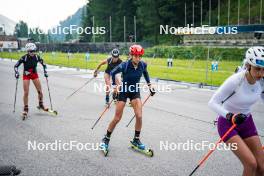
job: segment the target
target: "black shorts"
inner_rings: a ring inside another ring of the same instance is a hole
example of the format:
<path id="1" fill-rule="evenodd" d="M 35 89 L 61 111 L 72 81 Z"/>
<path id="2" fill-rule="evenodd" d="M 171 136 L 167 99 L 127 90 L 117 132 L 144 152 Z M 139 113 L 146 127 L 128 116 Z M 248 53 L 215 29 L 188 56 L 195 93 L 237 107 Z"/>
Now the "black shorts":
<path id="1" fill-rule="evenodd" d="M 105 69 L 105 73 L 110 75 L 110 72 L 112 71 L 106 70 Z"/>
<path id="2" fill-rule="evenodd" d="M 131 102 L 133 99 L 140 98 L 141 98 L 140 93 L 141 92 L 120 92 L 117 98 L 118 101 L 121 101 L 126 102 L 127 100 L 127 98 L 129 98 Z"/>

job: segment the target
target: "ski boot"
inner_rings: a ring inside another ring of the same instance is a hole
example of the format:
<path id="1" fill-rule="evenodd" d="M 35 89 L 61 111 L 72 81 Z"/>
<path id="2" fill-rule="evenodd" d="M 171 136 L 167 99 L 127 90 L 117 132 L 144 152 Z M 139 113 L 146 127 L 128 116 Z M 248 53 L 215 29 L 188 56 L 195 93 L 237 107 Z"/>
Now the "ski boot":
<path id="1" fill-rule="evenodd" d="M 141 143 L 140 139 L 138 138 L 134 138 L 133 141 L 130 141 L 132 149 L 136 150 L 137 151 L 150 157 L 153 157 L 154 153 L 152 149 L 146 149 L 145 145 Z"/>
<path id="2" fill-rule="evenodd" d="M 100 144 L 100 148 L 103 152 L 105 157 L 107 156 L 109 150 L 108 150 L 110 138 L 105 135 L 106 136 L 102 139 L 102 143 Z"/>
<path id="3" fill-rule="evenodd" d="M 28 110 L 28 105 L 25 105 L 23 111 L 22 115 L 22 119 L 23 121 L 27 119 L 28 117 L 28 112 L 29 108 Z"/>
<path id="4" fill-rule="evenodd" d="M 109 101 L 109 95 L 106 95 L 105 100 L 106 104 L 105 104 L 107 108 L 110 104 Z"/>
<path id="5" fill-rule="evenodd" d="M 37 108 L 40 110 L 47 112 L 49 111 L 49 109 L 44 107 L 43 102 L 39 102 L 39 106 Z"/>
<path id="6" fill-rule="evenodd" d="M 117 102 L 117 96 L 114 92 L 112 95 L 113 100 L 116 105 Z"/>
<path id="7" fill-rule="evenodd" d="M 53 110 L 48 109 L 50 108 L 45 108 L 43 104 L 43 102 L 39 102 L 39 106 L 36 107 L 41 111 L 46 112 L 52 115 L 57 115 L 58 114 L 57 111 Z"/>

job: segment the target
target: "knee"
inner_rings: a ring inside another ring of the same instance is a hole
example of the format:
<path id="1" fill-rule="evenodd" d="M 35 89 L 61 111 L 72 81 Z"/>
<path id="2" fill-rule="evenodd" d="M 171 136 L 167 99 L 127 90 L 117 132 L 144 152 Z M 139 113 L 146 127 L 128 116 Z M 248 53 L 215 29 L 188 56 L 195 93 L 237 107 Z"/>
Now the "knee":
<path id="1" fill-rule="evenodd" d="M 142 121 L 142 115 L 140 114 L 136 114 L 136 120 L 138 121 Z"/>
<path id="2" fill-rule="evenodd" d="M 258 166 L 256 159 L 253 159 L 253 158 L 249 160 L 244 164 L 244 168 L 250 170 L 254 172 L 257 170 Z"/>
<path id="3" fill-rule="evenodd" d="M 116 124 L 120 122 L 121 118 L 115 117 L 113 120 L 114 124 Z"/>
<path id="4" fill-rule="evenodd" d="M 117 114 L 119 115 L 116 115 L 114 119 L 113 118 L 113 122 L 116 124 L 119 123 L 121 119 L 121 115 Z"/>

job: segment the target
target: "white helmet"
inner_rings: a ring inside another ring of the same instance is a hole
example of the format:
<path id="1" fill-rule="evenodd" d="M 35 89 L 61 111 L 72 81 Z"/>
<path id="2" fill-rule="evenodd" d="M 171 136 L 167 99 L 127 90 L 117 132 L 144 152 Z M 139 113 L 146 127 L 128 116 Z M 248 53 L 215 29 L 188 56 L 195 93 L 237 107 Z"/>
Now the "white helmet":
<path id="1" fill-rule="evenodd" d="M 35 44 L 33 43 L 27 43 L 25 47 L 26 51 L 35 51 L 37 48 Z"/>
<path id="2" fill-rule="evenodd" d="M 119 51 L 119 50 L 115 48 L 116 49 L 113 49 L 111 53 L 113 57 L 118 57 L 120 52 Z"/>
<path id="3" fill-rule="evenodd" d="M 246 57 L 247 63 L 253 66 L 260 67 L 264 68 L 264 47 L 258 46 L 254 47 L 252 47 L 247 50 L 246 53 Z"/>

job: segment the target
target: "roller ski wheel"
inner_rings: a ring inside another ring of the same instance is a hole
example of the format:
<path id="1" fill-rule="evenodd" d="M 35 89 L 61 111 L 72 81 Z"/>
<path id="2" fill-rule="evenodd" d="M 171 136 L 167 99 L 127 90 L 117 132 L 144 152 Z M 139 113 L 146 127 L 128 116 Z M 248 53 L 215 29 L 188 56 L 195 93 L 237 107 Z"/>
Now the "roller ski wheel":
<path id="1" fill-rule="evenodd" d="M 154 155 L 154 151 L 151 149 L 147 149 L 143 148 L 145 149 L 139 148 L 140 147 L 133 142 L 135 141 L 130 141 L 131 148 L 136 151 L 150 157 L 153 157 Z"/>
<path id="2" fill-rule="evenodd" d="M 56 110 L 52 110 L 47 108 L 42 108 L 44 107 L 37 106 L 37 109 L 43 112 L 49 113 L 50 114 L 56 116 L 58 115 L 58 112 Z"/>
<path id="3" fill-rule="evenodd" d="M 109 150 L 108 149 L 108 145 L 107 147 L 105 146 L 100 146 L 101 150 L 103 153 L 105 157 L 107 157 Z"/>
<path id="4" fill-rule="evenodd" d="M 28 117 L 28 112 L 23 112 L 21 116 L 23 121 L 27 119 Z"/>

